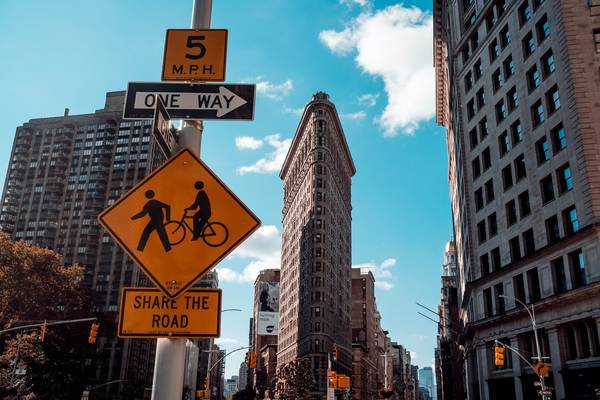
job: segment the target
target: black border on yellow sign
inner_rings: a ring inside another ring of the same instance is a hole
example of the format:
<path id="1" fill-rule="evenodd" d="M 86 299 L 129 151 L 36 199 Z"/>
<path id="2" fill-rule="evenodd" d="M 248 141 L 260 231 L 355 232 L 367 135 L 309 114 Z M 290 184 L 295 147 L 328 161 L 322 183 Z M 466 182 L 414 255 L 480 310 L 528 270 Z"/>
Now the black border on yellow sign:
<path id="1" fill-rule="evenodd" d="M 111 236 L 120 246 L 136 263 L 153 282 L 156 285 L 160 288 L 167 297 L 174 299 L 184 292 L 205 275 L 209 272 L 224 258 L 260 227 L 261 221 L 226 185 L 207 165 L 188 149 L 182 149 L 158 168 L 144 178 L 125 194 L 109 207 L 100 213 L 97 218 L 98 222 L 106 229 Z M 257 223 L 245 234 L 228 248 L 224 250 L 220 256 L 201 271 L 187 284 L 186 284 L 178 291 L 172 296 L 163 285 L 139 259 L 135 254 L 110 228 L 104 221 L 104 216 L 111 212 L 111 210 L 120 204 L 140 188 L 144 184 L 165 168 L 185 153 L 189 153 L 229 194 L 250 216 Z"/>
<path id="2" fill-rule="evenodd" d="M 186 291 L 186 293 L 195 293 L 218 292 L 218 307 L 217 328 L 215 334 L 209 335 L 210 334 L 198 335 L 187 333 L 175 333 L 171 335 L 163 334 L 164 335 L 154 334 L 131 333 L 123 334 L 122 332 L 122 328 L 124 316 L 125 298 L 127 292 L 156 292 L 165 295 L 162 291 L 156 288 L 148 287 L 123 287 L 121 290 L 121 296 L 119 309 L 118 328 L 118 338 L 165 338 L 174 337 L 197 338 L 216 338 L 220 337 L 221 327 L 222 291 L 223 290 L 214 288 L 193 288 Z"/>
<path id="3" fill-rule="evenodd" d="M 165 43 L 163 55 L 163 64 L 161 72 L 161 81 L 169 82 L 170 81 L 179 81 L 202 82 L 224 82 L 226 79 L 227 51 L 228 47 L 228 29 L 167 29 L 165 36 Z M 165 74 L 167 49 L 169 36 L 169 33 L 176 31 L 198 32 L 215 31 L 225 31 L 225 41 L 224 45 L 225 47 L 223 63 L 223 72 L 222 76 L 217 77 L 213 78 L 191 79 L 190 77 L 184 77 L 177 79 L 169 78 L 171 79 L 165 79 Z"/>

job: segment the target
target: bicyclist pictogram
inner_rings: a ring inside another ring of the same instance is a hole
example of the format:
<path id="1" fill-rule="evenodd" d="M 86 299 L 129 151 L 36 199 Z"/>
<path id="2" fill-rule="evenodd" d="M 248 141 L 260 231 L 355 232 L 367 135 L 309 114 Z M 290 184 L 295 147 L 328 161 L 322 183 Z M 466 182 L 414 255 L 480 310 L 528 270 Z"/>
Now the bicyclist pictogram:
<path id="1" fill-rule="evenodd" d="M 102 212 L 98 219 L 100 223 L 139 267 L 143 269 L 149 279 L 169 297 L 174 298 L 183 293 L 212 269 L 259 227 L 260 221 L 209 167 L 187 149 L 180 151 L 146 177 Z"/>
<path id="2" fill-rule="evenodd" d="M 148 200 L 141 211 L 132 216 L 130 220 L 136 220 L 147 215 L 150 219 L 143 231 L 136 250 L 143 252 L 150 235 L 155 231 L 166 253 L 173 247 L 181 243 L 186 237 L 188 231 L 192 233 L 191 241 L 196 241 L 201 237 L 206 245 L 216 248 L 226 242 L 229 232 L 223 223 L 209 220 L 211 216 L 211 207 L 209 198 L 206 192 L 202 181 L 196 181 L 194 187 L 197 191 L 194 201 L 189 207 L 185 208 L 182 216 L 179 221 L 170 220 L 171 206 L 155 199 L 155 190 L 146 190 L 145 195 Z M 194 211 L 193 215 L 188 215 L 188 211 Z"/>

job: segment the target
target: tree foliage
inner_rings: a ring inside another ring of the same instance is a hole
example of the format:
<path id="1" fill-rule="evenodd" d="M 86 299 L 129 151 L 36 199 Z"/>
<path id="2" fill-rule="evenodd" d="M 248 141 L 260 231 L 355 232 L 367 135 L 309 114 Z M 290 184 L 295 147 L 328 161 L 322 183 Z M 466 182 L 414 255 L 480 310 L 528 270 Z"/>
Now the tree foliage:
<path id="1" fill-rule="evenodd" d="M 0 233 L 0 330 L 42 322 L 89 317 L 89 297 L 83 287 L 83 269 L 78 266 L 63 266 L 59 255 L 51 250 L 29 245 L 21 241 L 13 242 L 5 233 Z M 48 326 L 44 341 L 40 341 L 39 328 L 0 335 L 0 399 L 23 399 L 32 400 L 40 398 L 65 399 L 80 398 L 85 380 L 85 361 L 92 357 L 93 348 L 87 344 L 90 323 L 71 325 Z M 26 370 L 25 375 L 15 375 L 16 369 Z"/>
<path id="2" fill-rule="evenodd" d="M 310 367 L 310 362 L 306 359 L 299 359 L 290 362 L 280 367 L 277 372 L 276 377 L 276 390 L 279 395 L 279 399 L 284 400 L 300 399 L 305 400 L 320 398 L 314 395 L 315 389 L 315 382 Z"/>

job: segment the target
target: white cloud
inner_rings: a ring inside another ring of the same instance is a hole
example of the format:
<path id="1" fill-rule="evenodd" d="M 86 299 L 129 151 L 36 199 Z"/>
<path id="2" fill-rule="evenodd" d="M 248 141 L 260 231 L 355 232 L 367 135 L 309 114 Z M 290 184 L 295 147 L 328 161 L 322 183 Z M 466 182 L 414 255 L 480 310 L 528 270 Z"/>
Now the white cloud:
<path id="1" fill-rule="evenodd" d="M 377 94 L 365 94 L 358 97 L 358 103 L 362 105 L 367 107 L 371 107 L 375 106 L 379 97 L 379 93 L 375 93 Z"/>
<path id="2" fill-rule="evenodd" d="M 319 33 L 320 40 L 336 55 L 345 55 L 356 50 L 355 61 L 360 69 L 371 75 L 379 77 L 383 80 L 388 101 L 383 113 L 375 119 L 384 131 L 384 136 L 395 136 L 399 133 L 413 134 L 420 124 L 433 118 L 435 109 L 435 95 L 434 72 L 432 57 L 432 39 L 433 22 L 431 14 L 416 7 L 407 7 L 397 4 L 375 12 L 369 11 L 364 12 L 350 22 L 343 31 L 326 30 Z"/>
<path id="3" fill-rule="evenodd" d="M 411 364 L 415 365 L 415 361 L 417 357 L 417 353 L 414 351 L 410 351 L 409 354 L 410 352 L 411 360 Z"/>
<path id="4" fill-rule="evenodd" d="M 279 134 L 273 134 L 275 135 L 266 136 L 263 141 L 272 147 L 272 151 L 268 152 L 264 157 L 258 160 L 252 165 L 239 167 L 237 171 L 241 176 L 250 173 L 255 173 L 264 174 L 276 172 L 280 170 L 282 166 L 292 141 L 290 138 L 281 140 Z"/>
<path id="5" fill-rule="evenodd" d="M 289 79 L 279 84 L 276 84 L 258 77 L 256 84 L 256 91 L 261 94 L 268 98 L 275 100 L 281 100 L 289 94 L 293 88 L 293 81 Z"/>
<path id="6" fill-rule="evenodd" d="M 263 143 L 263 141 L 250 136 L 239 136 L 235 138 L 235 143 L 238 150 L 255 150 L 261 147 Z"/>
<path id="7" fill-rule="evenodd" d="M 343 119 L 349 120 L 353 120 L 355 121 L 364 119 L 366 117 L 366 113 L 363 111 L 357 111 L 359 112 L 351 113 L 345 113 L 340 115 L 340 118 Z"/>
<path id="8" fill-rule="evenodd" d="M 284 113 L 288 114 L 292 114 L 297 116 L 301 116 L 302 115 L 304 111 L 304 107 L 298 108 L 296 108 L 284 107 Z"/>
<path id="9" fill-rule="evenodd" d="M 240 271 L 227 267 L 223 267 L 217 268 L 219 280 L 226 282 L 234 282 L 243 283 L 254 282 L 261 269 L 272 268 L 279 268 L 281 257 L 281 236 L 276 226 L 272 225 L 267 225 L 260 228 L 247 240 L 231 254 L 228 258 L 235 258 L 250 259 L 249 263 Z"/>
<path id="10" fill-rule="evenodd" d="M 363 7 L 371 6 L 372 4 L 372 0 L 339 0 L 339 3 L 342 4 L 349 6 L 356 5 Z"/>
<path id="11" fill-rule="evenodd" d="M 395 266 L 397 262 L 395 258 L 388 258 L 379 264 L 372 262 L 354 265 L 353 264 L 353 268 L 360 268 L 364 270 L 371 271 L 375 279 L 375 286 L 383 290 L 390 291 L 394 286 L 390 281 L 393 277 L 392 273 L 391 268 Z"/>

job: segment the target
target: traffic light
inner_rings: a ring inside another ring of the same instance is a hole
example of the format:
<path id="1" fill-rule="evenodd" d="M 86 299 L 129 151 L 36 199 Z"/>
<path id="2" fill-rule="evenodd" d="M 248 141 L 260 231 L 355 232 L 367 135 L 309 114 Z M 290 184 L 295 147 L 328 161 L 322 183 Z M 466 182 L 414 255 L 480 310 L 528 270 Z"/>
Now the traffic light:
<path id="1" fill-rule="evenodd" d="M 94 321 L 91 327 L 89 336 L 88 341 L 88 343 L 92 344 L 96 343 L 97 333 L 98 335 L 99 323 Z"/>
<path id="2" fill-rule="evenodd" d="M 208 377 L 207 375 L 204 379 L 204 388 L 207 389 L 208 389 Z"/>
<path id="3" fill-rule="evenodd" d="M 247 353 L 246 351 L 245 358 L 245 362 L 248 367 L 250 366 L 251 357 L 250 354 L 251 353 L 249 350 Z"/>
<path id="4" fill-rule="evenodd" d="M 495 361 L 495 365 L 498 366 L 504 366 L 505 364 L 505 348 L 502 344 L 496 343 L 494 347 Z"/>
<path id="5" fill-rule="evenodd" d="M 203 390 L 197 390 L 196 393 L 196 398 L 199 399 L 203 399 L 205 396 L 205 391 Z"/>
<path id="6" fill-rule="evenodd" d="M 338 357 L 338 349 L 336 344 L 334 344 L 332 352 L 332 357 L 333 361 L 337 361 Z"/>
<path id="7" fill-rule="evenodd" d="M 257 366 L 257 353 L 253 351 L 251 351 L 250 354 L 250 359 L 249 368 L 255 369 Z"/>
<path id="8" fill-rule="evenodd" d="M 39 336 L 40 342 L 44 342 L 47 326 L 47 324 L 45 323 L 40 327 L 40 331 Z"/>

